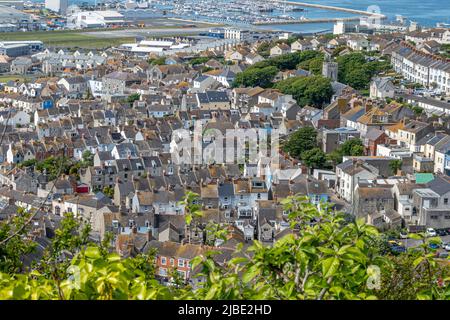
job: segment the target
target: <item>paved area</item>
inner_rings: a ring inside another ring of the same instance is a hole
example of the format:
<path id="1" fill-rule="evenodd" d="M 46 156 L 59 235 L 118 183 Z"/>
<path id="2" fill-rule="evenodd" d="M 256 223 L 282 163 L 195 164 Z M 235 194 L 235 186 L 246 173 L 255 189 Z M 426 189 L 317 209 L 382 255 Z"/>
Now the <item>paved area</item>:
<path id="1" fill-rule="evenodd" d="M 140 29 L 120 30 L 103 31 L 93 32 L 89 32 L 89 36 L 114 38 L 115 37 L 119 38 L 128 37 L 136 37 L 140 36 L 144 37 L 153 36 L 163 36 L 186 35 L 195 35 L 203 32 L 207 32 L 210 28 L 209 27 L 197 28 L 184 28 L 176 27 L 168 29 L 154 28 L 144 28 Z"/>
<path id="2" fill-rule="evenodd" d="M 406 248 L 415 247 L 422 243 L 421 242 L 420 240 L 410 239 L 402 239 L 397 241 L 401 242 Z M 443 243 L 447 243 L 450 242 L 450 235 L 446 235 L 448 236 L 442 236 L 441 239 Z"/>

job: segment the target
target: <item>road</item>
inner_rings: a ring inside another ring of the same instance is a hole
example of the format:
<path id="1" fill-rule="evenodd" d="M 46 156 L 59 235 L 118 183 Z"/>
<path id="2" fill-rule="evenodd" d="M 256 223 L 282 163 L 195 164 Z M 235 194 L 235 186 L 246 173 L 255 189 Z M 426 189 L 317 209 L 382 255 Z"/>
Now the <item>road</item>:
<path id="1" fill-rule="evenodd" d="M 397 241 L 401 242 L 406 248 L 416 247 L 423 242 L 421 240 L 409 239 L 402 239 Z M 450 235 L 446 235 L 448 236 L 442 236 L 441 238 L 443 243 L 447 243 L 450 242 Z"/>
<path id="2" fill-rule="evenodd" d="M 89 32 L 89 35 L 102 38 L 105 37 L 112 38 L 135 37 L 142 36 L 140 37 L 159 36 L 166 36 L 189 35 L 195 35 L 204 32 L 206 32 L 211 28 L 207 27 L 203 27 L 201 28 L 175 28 L 171 29 L 151 28 L 134 29 L 126 30 L 97 31 Z"/>

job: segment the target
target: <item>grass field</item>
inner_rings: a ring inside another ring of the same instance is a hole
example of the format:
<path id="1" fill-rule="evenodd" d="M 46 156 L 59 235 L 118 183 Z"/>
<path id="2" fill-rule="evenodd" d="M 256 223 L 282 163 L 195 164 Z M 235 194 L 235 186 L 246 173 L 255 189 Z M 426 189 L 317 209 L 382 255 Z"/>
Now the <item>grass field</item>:
<path id="1" fill-rule="evenodd" d="M 54 47 L 68 47 L 93 48 L 100 49 L 118 45 L 127 42 L 134 41 L 134 37 L 97 37 L 88 34 L 90 32 L 82 33 L 78 31 L 51 31 L 49 32 L 22 32 L 6 33 L 0 34 L 0 41 L 38 40 L 43 41 L 47 46 Z"/>
<path id="2" fill-rule="evenodd" d="M 29 79 L 30 78 L 25 76 L 19 75 L 0 75 L 0 83 L 5 83 L 11 80 L 15 81 L 18 80 L 21 82 L 27 79 Z"/>
<path id="3" fill-rule="evenodd" d="M 102 49 L 128 42 L 134 42 L 135 38 L 132 36 L 115 37 L 111 36 L 98 37 L 100 36 L 90 34 L 91 32 L 129 30 L 142 30 L 138 28 L 123 27 L 125 28 L 109 29 L 70 30 L 28 32 L 22 32 L 0 33 L 0 41 L 38 40 L 43 41 L 46 46 L 53 47 L 76 48 Z M 154 29 L 180 29 L 180 33 L 176 36 L 182 36 L 183 32 L 180 22 L 175 22 L 171 25 L 157 25 L 148 27 Z M 199 27 L 208 27 L 213 26 L 212 24 L 202 23 L 195 23 Z"/>

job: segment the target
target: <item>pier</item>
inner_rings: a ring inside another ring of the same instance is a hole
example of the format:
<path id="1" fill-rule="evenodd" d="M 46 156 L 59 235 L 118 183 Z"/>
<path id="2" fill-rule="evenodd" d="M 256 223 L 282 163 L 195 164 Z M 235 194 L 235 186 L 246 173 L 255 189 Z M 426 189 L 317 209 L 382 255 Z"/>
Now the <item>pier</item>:
<path id="1" fill-rule="evenodd" d="M 294 6 L 310 7 L 314 8 L 344 12 L 367 16 L 371 16 L 375 18 L 379 18 L 383 19 L 387 17 L 386 16 L 382 14 L 378 13 L 374 13 L 366 11 L 346 8 L 331 6 L 325 5 L 315 4 L 300 2 L 288 1 L 274 0 L 272 1 L 267 1 L 267 2 L 283 4 Z"/>
<path id="2" fill-rule="evenodd" d="M 255 25 L 277 25 L 296 24 L 317 23 L 326 23 L 342 21 L 351 22 L 355 21 L 359 21 L 361 17 L 357 16 L 358 17 L 344 18 L 323 18 L 307 19 L 309 18 L 301 19 L 290 20 L 268 21 L 258 21 L 251 24 Z"/>

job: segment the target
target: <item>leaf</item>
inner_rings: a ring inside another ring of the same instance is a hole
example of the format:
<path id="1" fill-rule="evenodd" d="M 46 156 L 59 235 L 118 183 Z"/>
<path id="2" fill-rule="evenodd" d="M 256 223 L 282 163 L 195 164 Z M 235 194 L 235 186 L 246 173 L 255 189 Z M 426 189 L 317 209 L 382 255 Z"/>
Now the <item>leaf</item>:
<path id="1" fill-rule="evenodd" d="M 322 272 L 324 277 L 327 278 L 334 275 L 338 269 L 340 265 L 340 262 L 338 258 L 336 257 L 329 257 L 331 258 L 324 259 L 322 263 Z"/>
<path id="2" fill-rule="evenodd" d="M 257 276 L 260 272 L 260 271 L 256 265 L 252 265 L 243 275 L 242 277 L 242 281 L 245 283 L 247 283 L 249 282 Z"/>
<path id="3" fill-rule="evenodd" d="M 205 300 L 210 300 L 214 298 L 218 290 L 218 286 L 216 285 L 212 285 L 207 294 L 205 297 Z"/>
<path id="4" fill-rule="evenodd" d="M 421 256 L 421 257 L 416 258 L 413 262 L 413 267 L 417 267 L 425 258 Z"/>
<path id="5" fill-rule="evenodd" d="M 416 240 L 421 240 L 424 238 L 419 234 L 413 233 L 409 233 L 411 234 L 408 234 L 408 238 Z"/>
<path id="6" fill-rule="evenodd" d="M 191 224 L 192 220 L 192 215 L 190 214 L 186 214 L 185 219 L 186 224 L 189 225 Z"/>
<path id="7" fill-rule="evenodd" d="M 101 255 L 100 251 L 98 247 L 88 247 L 85 252 L 86 257 L 93 259 L 97 259 L 101 257 Z"/>
<path id="8" fill-rule="evenodd" d="M 203 261 L 203 257 L 201 256 L 198 256 L 194 257 L 191 261 L 190 259 L 191 266 L 191 270 L 193 270 Z"/>

